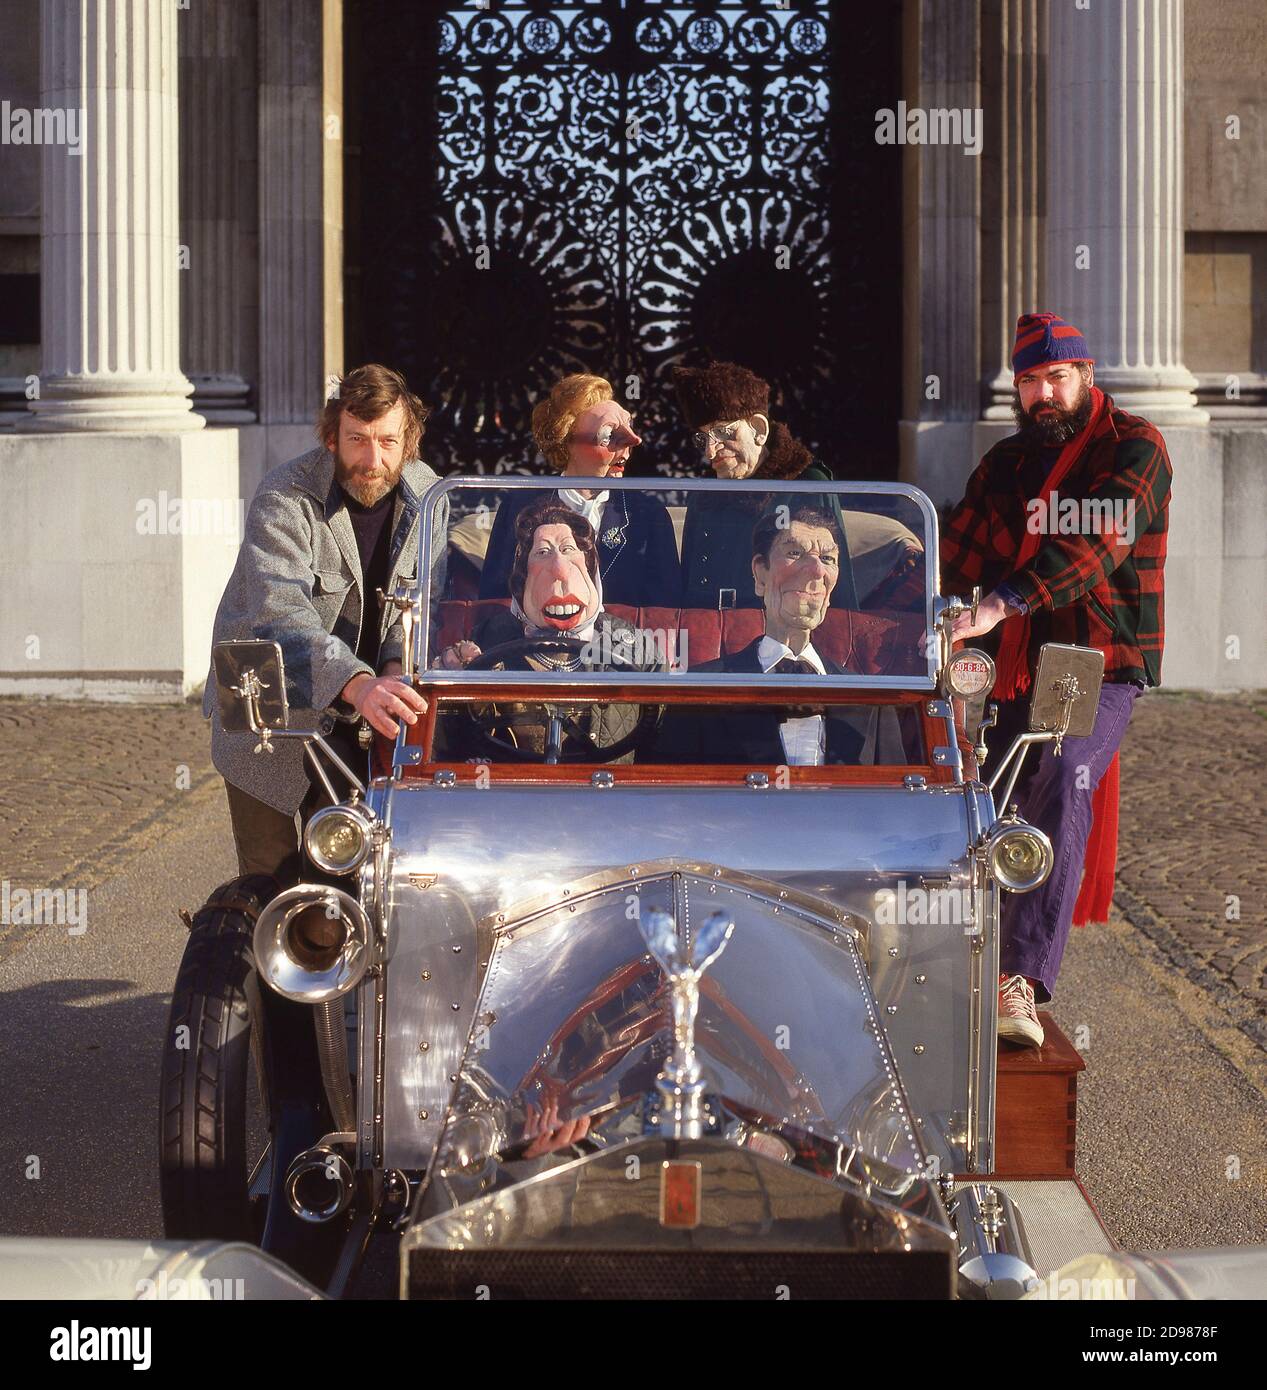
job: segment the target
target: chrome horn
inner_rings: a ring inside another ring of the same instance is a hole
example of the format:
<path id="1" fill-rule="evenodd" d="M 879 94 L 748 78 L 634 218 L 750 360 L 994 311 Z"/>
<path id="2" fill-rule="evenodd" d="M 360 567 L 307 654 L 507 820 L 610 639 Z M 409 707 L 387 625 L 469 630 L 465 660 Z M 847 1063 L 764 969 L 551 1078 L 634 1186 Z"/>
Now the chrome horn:
<path id="1" fill-rule="evenodd" d="M 359 984 L 369 964 L 371 935 L 369 921 L 360 904 L 345 891 L 324 885 L 300 884 L 276 896 L 259 915 L 254 934 L 254 950 L 258 974 L 280 995 L 300 1003 L 320 1004 L 341 996 Z"/>

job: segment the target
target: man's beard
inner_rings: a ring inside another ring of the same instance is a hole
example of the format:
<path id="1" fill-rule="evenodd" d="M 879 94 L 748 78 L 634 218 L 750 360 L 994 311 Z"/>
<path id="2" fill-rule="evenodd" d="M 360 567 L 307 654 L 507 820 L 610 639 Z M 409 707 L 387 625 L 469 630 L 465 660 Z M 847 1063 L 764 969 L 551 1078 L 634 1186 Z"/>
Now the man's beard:
<path id="1" fill-rule="evenodd" d="M 1041 447 L 1066 444 L 1080 433 L 1090 420 L 1092 409 L 1090 388 L 1084 380 L 1079 399 L 1073 408 L 1067 410 L 1051 402 L 1037 402 L 1027 412 L 1021 403 L 1018 391 L 1013 392 L 1012 410 L 1019 431 L 1025 442 Z M 1035 413 L 1039 410 L 1051 410 L 1051 414 L 1036 418 Z"/>
<path id="2" fill-rule="evenodd" d="M 349 468 L 336 453 L 336 477 L 341 487 L 362 506 L 373 506 L 394 489 L 399 481 L 403 467 L 403 461 L 393 466 L 384 464 L 382 473 L 372 478 L 367 478 Z"/>

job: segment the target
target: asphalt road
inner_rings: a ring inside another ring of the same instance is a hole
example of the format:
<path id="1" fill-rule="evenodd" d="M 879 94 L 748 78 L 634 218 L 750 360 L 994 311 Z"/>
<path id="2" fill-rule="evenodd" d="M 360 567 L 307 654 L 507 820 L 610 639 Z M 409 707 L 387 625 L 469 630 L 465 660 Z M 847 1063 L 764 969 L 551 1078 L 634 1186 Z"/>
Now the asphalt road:
<path id="1" fill-rule="evenodd" d="M 32 927 L 0 969 L 0 1074 L 4 1159 L 0 1184 L 0 1233 L 94 1237 L 160 1237 L 156 1166 L 158 1062 L 169 994 L 186 936 L 178 908 L 196 909 L 210 888 L 235 872 L 222 788 L 215 782 L 191 792 L 162 822 L 147 827 L 118 859 L 119 866 L 92 894 L 88 930 L 72 938 L 64 927 Z M 1151 1249 L 1267 1241 L 1267 1055 L 1142 935 L 1120 923 L 1073 933 L 1054 1010 L 1067 1033 L 1085 1025 L 1088 1065 L 1080 1087 L 1079 1170 L 1110 1231 L 1126 1248 Z"/>

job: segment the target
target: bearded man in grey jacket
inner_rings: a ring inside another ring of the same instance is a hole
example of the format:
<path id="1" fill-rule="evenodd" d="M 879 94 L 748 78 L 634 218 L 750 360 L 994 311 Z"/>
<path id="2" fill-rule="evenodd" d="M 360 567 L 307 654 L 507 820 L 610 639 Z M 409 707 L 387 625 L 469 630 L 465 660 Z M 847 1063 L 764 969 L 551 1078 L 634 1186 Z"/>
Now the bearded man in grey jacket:
<path id="1" fill-rule="evenodd" d="M 269 472 L 248 510 L 244 542 L 216 615 L 212 642 L 253 637 L 277 641 L 282 649 L 294 728 L 315 728 L 328 708 L 359 715 L 380 734 L 395 738 L 401 719 L 411 724 L 427 709 L 424 699 L 400 678 L 403 630 L 397 608 L 377 603 L 376 592 L 391 593 L 398 579 L 417 580 L 420 496 L 438 475 L 417 457 L 427 411 L 397 372 L 373 363 L 349 372 L 325 406 L 318 427 L 321 446 Z M 277 740 L 275 755 L 254 754 L 255 735 L 225 732 L 219 720 L 214 669 L 208 676 L 203 713 L 212 720 L 212 758 L 225 781 L 241 873 L 268 873 L 285 884 L 300 875 L 299 836 L 294 816 L 305 820 L 326 799 L 305 766 L 302 739 Z M 337 752 L 355 767 L 356 740 L 335 734 Z M 433 593 L 443 591 L 444 545 L 440 543 L 433 569 Z"/>

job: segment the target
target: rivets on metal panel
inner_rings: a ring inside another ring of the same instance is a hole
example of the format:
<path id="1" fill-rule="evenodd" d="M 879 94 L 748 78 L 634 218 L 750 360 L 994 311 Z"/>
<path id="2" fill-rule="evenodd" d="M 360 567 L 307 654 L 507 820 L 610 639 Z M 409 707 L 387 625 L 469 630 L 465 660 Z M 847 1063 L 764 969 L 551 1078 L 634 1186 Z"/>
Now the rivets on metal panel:
<path id="1" fill-rule="evenodd" d="M 461 1006 L 459 1002 L 455 1002 L 451 1004 L 451 1010 L 457 1012 L 455 1011 L 460 1011 Z"/>
<path id="2" fill-rule="evenodd" d="M 913 1050 L 916 1055 L 922 1055 L 925 1051 L 925 1045 L 921 1043 L 915 1043 Z"/>
<path id="3" fill-rule="evenodd" d="M 497 914 L 496 920 L 499 924 L 504 923 L 505 919 L 505 914 Z"/>
<path id="4" fill-rule="evenodd" d="M 421 1041 L 419 1044 L 419 1051 L 424 1053 L 428 1051 L 430 1045 L 428 1041 Z"/>
<path id="5" fill-rule="evenodd" d="M 886 1012 L 891 1016 L 896 1015 L 897 1011 L 897 1005 L 890 1005 L 886 1006 Z"/>
<path id="6" fill-rule="evenodd" d="M 890 947 L 888 950 L 888 955 L 893 958 L 897 957 L 899 953 L 898 947 Z"/>
<path id="7" fill-rule="evenodd" d="M 924 974 L 917 974 L 915 977 L 915 983 L 922 985 L 926 982 L 927 976 Z"/>
<path id="8" fill-rule="evenodd" d="M 448 1080 L 452 1083 L 456 1083 L 458 1079 L 457 1074 L 449 1074 Z"/>
<path id="9" fill-rule="evenodd" d="M 462 945 L 459 943 L 455 943 L 451 948 L 453 953 L 456 954 L 461 953 L 462 949 Z"/>
<path id="10" fill-rule="evenodd" d="M 423 1109 L 418 1112 L 418 1118 L 424 1121 L 429 1118 L 429 1112 L 425 1109 Z"/>
<path id="11" fill-rule="evenodd" d="M 483 969 L 487 968 L 488 962 L 487 960 L 482 960 L 478 962 L 479 969 Z"/>
<path id="12" fill-rule="evenodd" d="M 431 976 L 431 972 L 425 969 L 421 972 L 420 977 L 421 981 L 425 982 L 430 980 Z"/>

